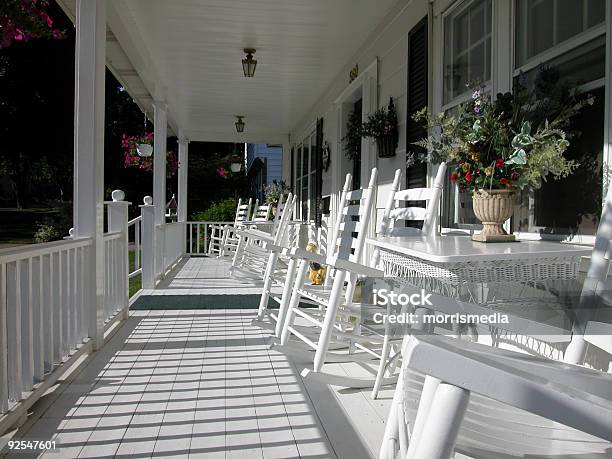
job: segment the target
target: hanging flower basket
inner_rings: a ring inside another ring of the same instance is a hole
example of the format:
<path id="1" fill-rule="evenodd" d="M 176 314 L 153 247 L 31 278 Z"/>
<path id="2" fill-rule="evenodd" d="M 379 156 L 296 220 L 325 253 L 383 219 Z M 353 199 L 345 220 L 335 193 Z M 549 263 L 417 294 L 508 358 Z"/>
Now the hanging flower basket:
<path id="1" fill-rule="evenodd" d="M 378 156 L 382 158 L 395 156 L 396 152 L 397 142 L 396 136 L 392 134 L 387 134 L 389 135 L 384 135 L 376 139 L 377 146 Z"/>
<path id="2" fill-rule="evenodd" d="M 362 132 L 363 137 L 376 139 L 378 152 L 378 156 L 382 158 L 395 156 L 398 143 L 398 122 L 396 110 L 391 97 L 387 108 L 382 108 L 369 115 L 367 121 L 363 123 Z"/>
<path id="3" fill-rule="evenodd" d="M 123 155 L 124 167 L 129 168 L 137 168 L 149 172 L 153 171 L 153 156 L 145 156 L 141 154 L 143 150 L 147 145 L 152 151 L 153 139 L 153 133 L 149 132 L 141 136 L 129 136 L 122 133 L 121 146 L 124 150 Z M 167 152 L 166 164 L 167 162 L 167 178 L 173 177 L 177 173 L 178 167 L 178 158 L 175 151 L 171 150 Z"/>

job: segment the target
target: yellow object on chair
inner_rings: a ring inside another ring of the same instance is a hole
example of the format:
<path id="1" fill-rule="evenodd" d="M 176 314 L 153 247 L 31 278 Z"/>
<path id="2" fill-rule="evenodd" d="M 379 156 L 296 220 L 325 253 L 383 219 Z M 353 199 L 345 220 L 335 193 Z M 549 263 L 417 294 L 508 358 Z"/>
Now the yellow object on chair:
<path id="1" fill-rule="evenodd" d="M 313 285 L 320 285 L 323 283 L 325 276 L 326 268 L 318 263 L 314 262 L 311 262 L 309 267 L 308 276 Z M 316 243 L 310 242 L 306 247 L 306 251 L 313 253 L 318 253 L 318 247 Z"/>

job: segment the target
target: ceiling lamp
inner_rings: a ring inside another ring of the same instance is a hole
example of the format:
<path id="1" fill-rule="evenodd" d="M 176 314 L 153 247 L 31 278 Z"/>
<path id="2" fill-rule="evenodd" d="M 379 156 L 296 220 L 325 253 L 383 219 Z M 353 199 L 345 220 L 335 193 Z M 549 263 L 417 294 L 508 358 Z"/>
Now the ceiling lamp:
<path id="1" fill-rule="evenodd" d="M 236 115 L 237 120 L 235 124 L 236 130 L 239 134 L 240 133 L 244 132 L 245 124 L 243 120 L 244 115 Z"/>
<path id="2" fill-rule="evenodd" d="M 245 48 L 244 51 L 246 54 L 246 58 L 242 60 L 242 64 L 245 77 L 254 77 L 255 71 L 257 64 L 257 60 L 253 59 L 253 54 L 257 51 L 252 48 Z"/>

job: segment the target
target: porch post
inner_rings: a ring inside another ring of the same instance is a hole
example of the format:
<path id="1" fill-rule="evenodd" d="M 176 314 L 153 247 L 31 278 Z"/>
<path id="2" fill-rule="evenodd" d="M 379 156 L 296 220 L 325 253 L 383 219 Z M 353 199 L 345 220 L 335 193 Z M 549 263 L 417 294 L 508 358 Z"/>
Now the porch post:
<path id="1" fill-rule="evenodd" d="M 167 144 L 167 105 L 163 102 L 154 102 L 154 170 L 153 193 L 153 204 L 155 208 L 155 223 L 158 225 L 165 223 L 166 189 L 166 166 Z"/>
<path id="2" fill-rule="evenodd" d="M 166 187 L 166 167 L 167 145 L 167 107 L 165 102 L 154 102 L 154 160 L 153 201 L 154 210 L 153 239 L 153 264 L 155 272 L 155 278 L 163 274 L 164 269 L 163 262 L 163 258 L 165 251 L 165 231 L 158 231 L 158 226 L 165 225 Z"/>
<path id="3" fill-rule="evenodd" d="M 104 213 L 103 193 L 104 189 L 104 125 L 105 103 L 105 55 L 106 33 L 106 0 L 77 0 L 76 5 L 75 89 L 75 106 L 73 222 L 75 238 L 92 238 L 92 244 L 86 264 L 88 275 L 84 289 L 84 306 L 89 312 L 88 334 L 93 341 L 94 349 L 99 349 L 103 343 L 103 315 L 105 271 L 103 231 Z"/>
<path id="4" fill-rule="evenodd" d="M 177 221 L 183 225 L 181 243 L 182 250 L 183 254 L 187 253 L 187 235 L 186 231 L 187 211 L 188 181 L 188 158 L 189 140 L 179 135 L 178 156 L 178 198 Z"/>
<path id="5" fill-rule="evenodd" d="M 178 172 L 178 221 L 183 223 L 187 221 L 187 207 L 188 185 L 188 156 L 189 140 L 184 138 L 179 138 L 178 153 L 179 157 Z"/>

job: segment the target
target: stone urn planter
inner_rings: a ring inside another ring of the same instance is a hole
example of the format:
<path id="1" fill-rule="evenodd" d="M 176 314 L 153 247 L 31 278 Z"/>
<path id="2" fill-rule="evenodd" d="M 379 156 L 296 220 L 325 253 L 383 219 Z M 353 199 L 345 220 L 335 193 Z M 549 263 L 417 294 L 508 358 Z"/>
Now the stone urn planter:
<path id="1" fill-rule="evenodd" d="M 507 234 L 503 227 L 503 223 L 512 216 L 517 199 L 518 194 L 516 190 L 510 189 L 487 190 L 481 189 L 475 191 L 472 196 L 474 213 L 483 225 L 483 229 L 480 234 L 473 235 L 471 240 L 482 242 L 510 242 L 515 240 L 515 236 Z"/>

